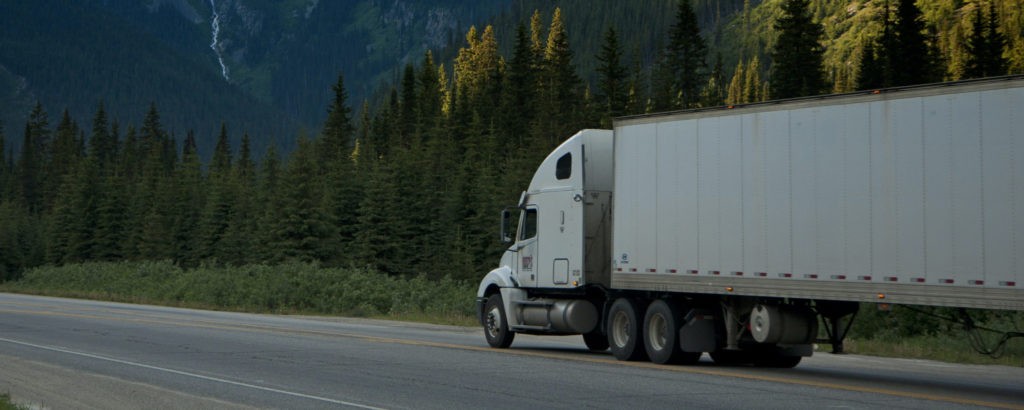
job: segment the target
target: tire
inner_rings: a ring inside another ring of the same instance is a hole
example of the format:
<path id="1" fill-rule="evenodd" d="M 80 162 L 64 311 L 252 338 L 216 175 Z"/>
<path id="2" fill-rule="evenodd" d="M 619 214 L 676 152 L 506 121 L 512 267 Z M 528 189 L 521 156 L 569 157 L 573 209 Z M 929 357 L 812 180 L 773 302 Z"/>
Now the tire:
<path id="1" fill-rule="evenodd" d="M 500 294 L 493 294 L 488 298 L 484 308 L 484 332 L 486 340 L 491 347 L 498 348 L 508 348 L 512 343 L 514 339 L 515 333 L 508 328 L 508 323 L 502 299 Z"/>
<path id="2" fill-rule="evenodd" d="M 609 345 L 608 336 L 598 330 L 593 331 L 582 335 L 584 342 L 588 349 L 594 352 L 603 352 L 609 349 Z"/>
<path id="3" fill-rule="evenodd" d="M 644 319 L 644 345 L 651 361 L 660 364 L 692 364 L 698 361 L 702 353 L 683 352 L 679 347 L 678 339 L 679 329 L 681 322 L 679 315 L 679 309 L 667 301 L 659 299 L 654 301 L 648 306 Z"/>
<path id="4" fill-rule="evenodd" d="M 609 311 L 607 326 L 607 340 L 612 353 L 617 359 L 625 361 L 634 361 L 643 360 L 647 357 L 642 338 L 641 328 L 643 319 L 633 302 L 625 298 L 620 298 L 615 301 Z"/>

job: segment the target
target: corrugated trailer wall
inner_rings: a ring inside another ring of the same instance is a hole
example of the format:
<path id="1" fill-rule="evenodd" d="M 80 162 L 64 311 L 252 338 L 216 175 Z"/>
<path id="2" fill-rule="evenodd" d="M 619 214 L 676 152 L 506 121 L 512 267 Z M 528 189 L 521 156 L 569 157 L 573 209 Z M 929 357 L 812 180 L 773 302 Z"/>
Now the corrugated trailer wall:
<path id="1" fill-rule="evenodd" d="M 708 293 L 731 293 L 753 295 L 871 301 L 883 294 L 890 302 L 1024 310 L 1024 124 L 1024 77 L 1001 80 L 794 101 L 741 108 L 622 119 L 615 124 L 615 176 L 612 287 Z"/>

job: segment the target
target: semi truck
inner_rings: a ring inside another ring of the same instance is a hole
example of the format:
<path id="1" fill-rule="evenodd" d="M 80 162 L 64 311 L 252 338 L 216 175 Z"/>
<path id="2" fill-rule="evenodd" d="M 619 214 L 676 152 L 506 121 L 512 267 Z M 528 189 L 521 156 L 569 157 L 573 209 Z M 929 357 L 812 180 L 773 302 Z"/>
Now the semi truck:
<path id="1" fill-rule="evenodd" d="M 818 340 L 832 344 L 833 352 L 842 352 L 843 341 L 862 302 L 1024 311 L 1024 76 L 1003 77 L 618 118 L 610 130 L 584 129 L 566 140 L 542 161 L 518 204 L 502 211 L 500 238 L 510 244 L 497 267 L 482 277 L 477 296 L 477 313 L 489 346 L 509 348 L 516 334 L 579 335 L 590 350 L 609 350 L 619 360 L 648 360 L 657 363 L 694 363 L 706 352 L 714 362 L 790 368 L 812 354 Z"/>

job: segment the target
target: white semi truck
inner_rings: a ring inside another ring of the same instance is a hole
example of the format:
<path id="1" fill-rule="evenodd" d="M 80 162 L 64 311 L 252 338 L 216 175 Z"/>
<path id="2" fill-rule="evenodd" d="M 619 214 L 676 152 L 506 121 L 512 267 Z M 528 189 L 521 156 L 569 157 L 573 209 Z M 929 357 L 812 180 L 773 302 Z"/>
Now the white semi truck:
<path id="1" fill-rule="evenodd" d="M 508 348 L 516 333 L 565 335 L 580 334 L 592 350 L 610 349 L 617 359 L 691 364 L 707 351 L 715 362 L 791 367 L 810 354 L 818 336 L 819 319 L 837 353 L 861 302 L 1024 311 L 1024 75 L 998 78 L 623 118 L 614 122 L 613 130 L 583 130 L 565 141 L 542 162 L 517 207 L 502 212 L 502 239 L 513 243 L 480 284 L 477 301 L 479 317 L 490 346 Z M 518 231 L 512 234 L 512 219 L 518 219 Z"/>

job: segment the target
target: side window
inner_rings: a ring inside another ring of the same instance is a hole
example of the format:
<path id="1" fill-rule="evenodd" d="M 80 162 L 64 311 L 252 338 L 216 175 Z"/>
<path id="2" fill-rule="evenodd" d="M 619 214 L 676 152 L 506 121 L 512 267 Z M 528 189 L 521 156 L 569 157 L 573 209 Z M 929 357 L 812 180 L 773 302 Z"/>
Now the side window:
<path id="1" fill-rule="evenodd" d="M 519 238 L 519 240 L 523 240 L 530 239 L 536 236 L 537 232 L 537 209 L 526 209 L 524 212 Z"/>
<path id="2" fill-rule="evenodd" d="M 556 166 L 556 179 L 561 180 L 569 179 L 571 177 L 572 163 L 572 157 L 571 153 L 567 153 L 558 159 Z"/>

